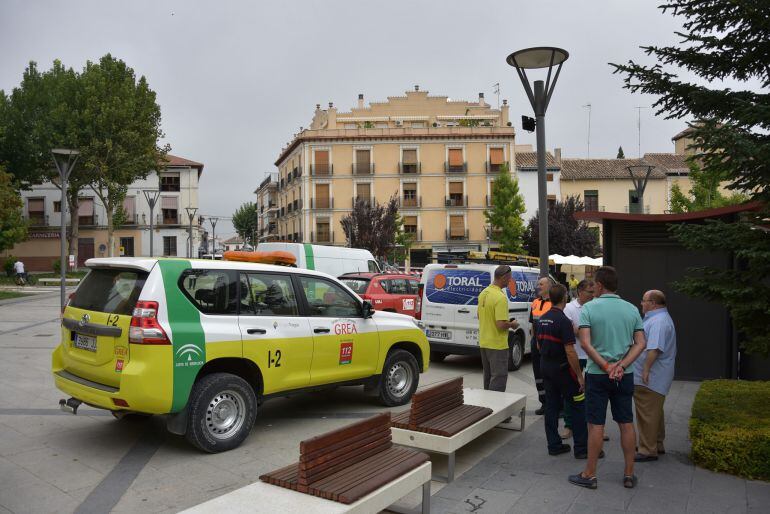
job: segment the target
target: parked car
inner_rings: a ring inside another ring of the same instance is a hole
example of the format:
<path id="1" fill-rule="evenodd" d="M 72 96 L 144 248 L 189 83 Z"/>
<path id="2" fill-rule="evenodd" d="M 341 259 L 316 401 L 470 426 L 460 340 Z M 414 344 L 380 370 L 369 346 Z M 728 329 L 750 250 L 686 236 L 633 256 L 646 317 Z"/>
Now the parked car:
<path id="1" fill-rule="evenodd" d="M 238 261 L 165 258 L 90 258 L 85 264 L 90 269 L 62 313 L 62 340 L 51 356 L 54 385 L 70 397 L 59 402 L 63 409 L 76 412 L 81 403 L 112 411 L 118 417 L 127 413 L 166 414 L 169 431 L 185 436 L 194 446 L 211 453 L 234 449 L 248 436 L 256 417 L 258 402 L 322 387 L 360 384 L 379 393 L 381 403 L 391 406 L 407 404 L 418 385 L 419 374 L 428 370 L 429 345 L 415 318 L 388 312 L 377 312 L 339 280 L 325 274 L 300 268 Z"/>
<path id="2" fill-rule="evenodd" d="M 422 320 L 431 348 L 431 360 L 440 361 L 450 354 L 479 354 L 478 331 L 478 295 L 491 283 L 496 264 L 429 264 L 424 269 L 420 284 L 420 298 L 416 318 Z M 509 371 L 520 368 L 525 353 L 529 352 L 528 340 L 530 331 L 529 314 L 531 301 L 535 298 L 539 269 L 520 266 L 512 266 L 512 278 L 505 292 L 508 297 L 510 318 L 519 321 L 519 329 L 509 331 Z"/>
<path id="3" fill-rule="evenodd" d="M 414 316 L 419 296 L 418 297 L 419 278 L 411 275 L 386 273 L 349 273 L 338 277 L 342 282 L 358 294 L 362 299 L 370 301 L 376 310 L 395 312 Z"/>

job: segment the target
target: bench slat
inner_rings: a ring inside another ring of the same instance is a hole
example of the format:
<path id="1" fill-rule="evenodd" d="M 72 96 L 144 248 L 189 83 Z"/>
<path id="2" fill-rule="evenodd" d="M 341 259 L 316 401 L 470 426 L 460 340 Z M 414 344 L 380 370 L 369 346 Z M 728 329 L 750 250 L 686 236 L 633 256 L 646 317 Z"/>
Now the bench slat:
<path id="1" fill-rule="evenodd" d="M 449 437 L 457 433 L 480 420 L 492 414 L 492 410 L 488 408 L 469 405 L 464 405 L 455 411 L 450 412 L 427 422 L 418 427 L 417 430 L 444 436 Z"/>
<path id="2" fill-rule="evenodd" d="M 390 417 L 388 413 L 383 413 L 344 427 L 300 442 L 300 453 L 305 454 L 348 439 L 362 432 L 376 427 L 384 423 L 389 423 Z"/>
<path id="3" fill-rule="evenodd" d="M 416 426 L 431 418 L 435 417 L 463 405 L 463 397 L 462 392 L 448 396 L 429 405 L 425 405 L 420 409 L 412 408 L 409 421 L 410 426 Z"/>
<path id="4" fill-rule="evenodd" d="M 376 480 L 370 480 L 349 489 L 339 496 L 339 501 L 346 504 L 351 504 L 359 499 L 407 472 L 419 466 L 428 460 L 428 455 L 416 453 L 397 465 L 379 471 Z"/>
<path id="5" fill-rule="evenodd" d="M 344 440 L 313 451 L 302 453 L 300 455 L 300 462 L 304 462 L 312 460 L 333 451 L 353 445 L 357 444 L 364 440 L 369 438 L 374 435 L 387 432 L 388 427 L 384 425 L 380 425 L 352 436 Z"/>
<path id="6" fill-rule="evenodd" d="M 332 491 L 342 488 L 346 484 L 366 475 L 373 468 L 377 470 L 395 462 L 414 451 L 401 447 L 392 447 L 392 448 L 359 462 L 352 466 L 331 476 L 315 481 L 310 488 L 321 490 Z"/>
<path id="7" fill-rule="evenodd" d="M 349 458 L 345 454 L 324 465 L 308 470 L 300 470 L 299 481 L 299 485 L 306 485 L 314 481 L 321 479 L 349 466 L 353 463 L 359 462 L 371 456 L 386 450 L 392 446 L 391 437 L 389 433 L 386 438 L 374 442 L 355 454 L 355 458 Z"/>
<path id="8" fill-rule="evenodd" d="M 380 442 L 384 439 L 390 439 L 390 433 L 388 429 L 377 429 L 376 431 L 354 441 L 347 445 L 335 445 L 336 448 L 323 453 L 313 452 L 312 457 L 302 455 L 300 458 L 300 470 L 305 471 L 320 467 L 327 463 L 340 457 L 355 458 L 356 454 L 368 449 L 372 443 Z"/>

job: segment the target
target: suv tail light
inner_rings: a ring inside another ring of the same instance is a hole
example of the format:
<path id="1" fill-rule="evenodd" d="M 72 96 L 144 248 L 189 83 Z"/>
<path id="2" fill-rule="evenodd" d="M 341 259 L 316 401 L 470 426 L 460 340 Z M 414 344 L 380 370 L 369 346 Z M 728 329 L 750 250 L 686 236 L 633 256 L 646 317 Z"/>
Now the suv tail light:
<path id="1" fill-rule="evenodd" d="M 68 295 L 67 299 L 61 309 L 62 316 L 67 307 L 71 302 L 75 294 L 75 292 L 73 292 Z"/>
<path id="2" fill-rule="evenodd" d="M 138 301 L 134 309 L 129 330 L 129 342 L 136 344 L 145 344 L 158 345 L 171 344 L 165 332 L 160 325 L 157 319 L 158 302 L 152 301 Z"/>
<path id="3" fill-rule="evenodd" d="M 415 319 L 420 320 L 421 318 L 421 308 L 422 300 L 424 289 L 424 284 L 420 283 L 418 286 L 418 294 L 416 299 L 415 310 L 415 316 L 414 314 Z"/>

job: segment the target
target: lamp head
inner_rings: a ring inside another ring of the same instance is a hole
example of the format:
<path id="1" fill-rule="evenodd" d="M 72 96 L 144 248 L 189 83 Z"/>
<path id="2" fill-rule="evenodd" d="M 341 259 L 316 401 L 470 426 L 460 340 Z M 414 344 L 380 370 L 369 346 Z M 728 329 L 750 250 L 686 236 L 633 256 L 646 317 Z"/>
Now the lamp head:
<path id="1" fill-rule="evenodd" d="M 547 68 L 561 64 L 568 59 L 569 55 L 567 51 L 563 49 L 555 47 L 534 47 L 517 51 L 510 54 L 506 60 L 508 64 L 514 67 L 524 69 L 536 69 Z"/>

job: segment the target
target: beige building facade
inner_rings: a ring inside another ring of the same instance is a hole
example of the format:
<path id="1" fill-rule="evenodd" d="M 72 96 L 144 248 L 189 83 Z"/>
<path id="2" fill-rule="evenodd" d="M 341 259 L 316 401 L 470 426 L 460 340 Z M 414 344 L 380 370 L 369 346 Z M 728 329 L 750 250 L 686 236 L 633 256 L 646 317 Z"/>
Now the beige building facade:
<path id="1" fill-rule="evenodd" d="M 266 177 L 255 191 L 257 197 L 258 223 L 257 229 L 258 233 L 257 240 L 261 242 L 272 241 L 278 240 L 278 189 L 277 174 L 273 173 L 268 173 Z"/>
<path id="2" fill-rule="evenodd" d="M 326 110 L 317 105 L 310 127 L 301 131 L 281 152 L 278 161 L 277 228 L 279 240 L 338 245 L 346 243 L 340 222 L 351 210 L 357 198 L 385 203 L 394 195 L 398 200 L 405 230 L 413 234 L 412 259 L 414 264 L 427 263 L 432 253 L 483 250 L 493 244 L 483 213 L 490 203 L 491 189 L 497 174 L 505 165 L 515 175 L 515 131 L 509 122 L 508 105 L 505 101 L 499 110 L 491 108 L 480 93 L 478 101 L 454 101 L 444 96 L 432 96 L 416 87 L 414 91 L 364 106 L 363 95 L 359 95 L 358 106 L 347 112 L 339 112 L 331 103 Z"/>

